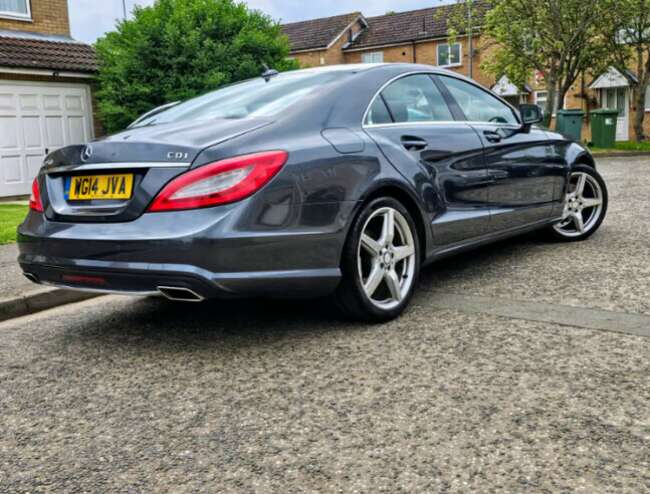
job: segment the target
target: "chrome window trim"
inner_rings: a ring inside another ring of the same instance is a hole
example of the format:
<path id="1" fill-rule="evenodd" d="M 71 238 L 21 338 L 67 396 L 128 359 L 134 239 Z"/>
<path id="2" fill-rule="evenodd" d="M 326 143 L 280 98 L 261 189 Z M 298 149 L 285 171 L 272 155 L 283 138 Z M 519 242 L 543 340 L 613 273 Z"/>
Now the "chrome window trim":
<path id="1" fill-rule="evenodd" d="M 124 169 L 160 168 L 187 168 L 192 164 L 188 162 L 141 162 L 137 163 L 102 163 L 88 164 L 74 167 L 74 165 L 67 165 L 43 169 L 48 173 L 55 173 L 75 171 L 111 170 Z"/>
<path id="2" fill-rule="evenodd" d="M 420 70 L 401 74 L 392 78 L 380 87 L 371 100 L 364 113 L 361 124 L 362 129 L 389 126 L 435 125 L 455 123 L 490 125 L 506 128 L 519 128 L 522 124 L 517 111 L 508 103 L 485 88 L 472 81 L 452 73 L 441 73 L 435 70 L 429 71 L 424 71 Z M 369 112 L 376 100 L 387 87 L 398 80 L 409 76 L 422 74 L 432 76 L 450 77 L 474 86 L 501 102 L 513 111 L 514 116 L 518 120 L 518 124 L 510 124 L 486 122 L 476 122 L 464 120 L 444 121 L 397 122 L 389 124 L 366 124 L 367 119 Z"/>
<path id="3" fill-rule="evenodd" d="M 520 125 L 513 124 L 495 123 L 476 121 L 452 120 L 454 121 L 431 121 L 403 122 L 384 124 L 374 124 L 363 126 L 368 129 L 377 128 L 408 127 L 423 125 L 429 126 L 434 125 L 443 125 L 447 126 L 452 125 L 486 125 L 495 126 L 500 128 L 511 129 L 515 130 L 520 128 Z"/>

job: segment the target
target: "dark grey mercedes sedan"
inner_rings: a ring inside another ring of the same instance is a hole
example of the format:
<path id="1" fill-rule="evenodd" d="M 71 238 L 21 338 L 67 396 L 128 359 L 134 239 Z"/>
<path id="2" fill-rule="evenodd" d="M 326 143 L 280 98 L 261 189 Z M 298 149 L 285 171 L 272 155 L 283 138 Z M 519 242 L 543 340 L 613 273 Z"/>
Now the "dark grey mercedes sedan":
<path id="1" fill-rule="evenodd" d="M 543 230 L 551 240 L 582 241 L 599 229 L 607 210 L 607 189 L 588 150 L 558 134 L 536 127 L 542 116 L 537 106 L 513 107 L 474 82 L 456 74 L 425 65 L 381 64 L 337 66 L 284 73 L 266 72 L 262 77 L 229 86 L 182 103 L 167 105 L 140 118 L 125 131 L 83 146 L 67 146 L 48 155 L 33 187 L 29 215 L 19 228 L 20 264 L 26 276 L 34 282 L 81 290 L 138 295 L 163 295 L 172 300 L 192 302 L 224 297 L 310 297 L 330 294 L 349 316 L 368 321 L 387 321 L 403 312 L 414 292 L 420 269 L 426 264 L 473 247 L 534 230 Z"/>

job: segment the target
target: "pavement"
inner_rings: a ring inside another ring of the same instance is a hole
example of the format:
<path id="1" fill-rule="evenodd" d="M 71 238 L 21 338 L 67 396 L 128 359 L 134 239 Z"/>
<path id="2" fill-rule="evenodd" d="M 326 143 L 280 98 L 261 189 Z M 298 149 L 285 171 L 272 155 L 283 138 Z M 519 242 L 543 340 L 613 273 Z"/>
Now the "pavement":
<path id="1" fill-rule="evenodd" d="M 0 298 L 9 298 L 13 296 L 23 295 L 34 289 L 35 285 L 24 277 L 20 268 L 17 262 L 18 254 L 18 249 L 15 243 L 6 245 L 0 245 L 0 285 L 2 289 L 0 293 Z"/>
<path id="2" fill-rule="evenodd" d="M 509 492 L 641 493 L 650 491 L 650 219 L 650 159 L 600 160 L 611 191 L 610 215 L 600 231 L 585 244 L 547 244 L 530 235 L 441 262 L 425 270 L 411 308 L 401 319 L 379 327 L 341 321 L 323 301 L 242 301 L 180 306 L 165 300 L 104 297 L 0 323 L 0 492 Z"/>
<path id="3" fill-rule="evenodd" d="M 31 282 L 24 277 L 17 261 L 18 249 L 15 243 L 7 245 L 0 245 L 0 321 L 11 319 L 66 304 L 86 300 L 95 296 L 90 294 L 37 285 Z"/>

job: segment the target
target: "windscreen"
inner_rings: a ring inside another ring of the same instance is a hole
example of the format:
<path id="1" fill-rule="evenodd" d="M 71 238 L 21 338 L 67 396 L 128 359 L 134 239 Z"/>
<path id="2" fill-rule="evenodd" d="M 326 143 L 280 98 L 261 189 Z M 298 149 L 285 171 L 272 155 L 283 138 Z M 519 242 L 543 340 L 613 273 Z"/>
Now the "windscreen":
<path id="1" fill-rule="evenodd" d="M 229 86 L 187 101 L 161 113 L 153 115 L 137 123 L 134 127 L 195 120 L 218 119 L 237 119 L 274 116 L 299 103 L 301 99 L 328 84 L 348 76 L 353 72 L 310 70 L 278 74 L 267 81 L 262 77 Z"/>

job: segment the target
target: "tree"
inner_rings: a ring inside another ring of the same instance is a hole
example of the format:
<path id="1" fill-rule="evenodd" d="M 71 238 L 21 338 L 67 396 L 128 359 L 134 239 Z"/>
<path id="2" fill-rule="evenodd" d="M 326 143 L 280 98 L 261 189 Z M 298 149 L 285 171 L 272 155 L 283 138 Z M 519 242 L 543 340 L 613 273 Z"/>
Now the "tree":
<path id="1" fill-rule="evenodd" d="M 279 70 L 297 68 L 296 62 L 287 60 L 289 49 L 288 39 L 282 35 L 280 26 L 264 14 L 232 0 L 157 0 L 153 6 L 144 8 L 136 7 L 133 12 L 133 20 L 119 22 L 116 30 L 97 41 L 96 46 L 99 62 L 99 88 L 97 94 L 99 113 L 108 132 L 121 130 L 141 114 L 153 108 L 169 102 L 187 99 L 227 84 L 261 75 L 264 63 Z"/>
<path id="2" fill-rule="evenodd" d="M 634 104 L 636 108 L 634 123 L 635 138 L 640 143 L 647 138 L 644 128 L 646 101 L 646 89 L 650 84 L 650 0 L 606 0 L 608 21 L 604 25 L 603 36 L 608 45 L 609 63 L 624 74 L 631 65 L 636 71 L 637 80 L 629 80 L 633 91 Z"/>
<path id="3" fill-rule="evenodd" d="M 604 12 L 605 0 L 494 0 L 492 9 L 487 12 L 482 34 L 494 42 L 494 48 L 483 68 L 495 75 L 506 75 L 514 84 L 523 85 L 535 71 L 545 79 L 548 96 L 545 111 L 548 124 L 558 101 L 562 101 L 580 74 L 604 69 L 606 44 L 602 38 L 602 24 L 605 20 Z"/>

